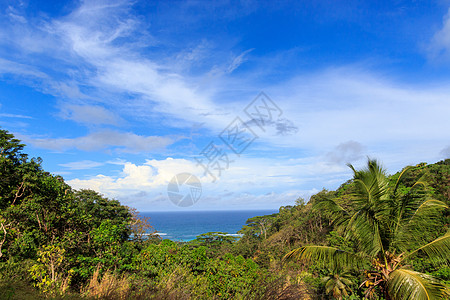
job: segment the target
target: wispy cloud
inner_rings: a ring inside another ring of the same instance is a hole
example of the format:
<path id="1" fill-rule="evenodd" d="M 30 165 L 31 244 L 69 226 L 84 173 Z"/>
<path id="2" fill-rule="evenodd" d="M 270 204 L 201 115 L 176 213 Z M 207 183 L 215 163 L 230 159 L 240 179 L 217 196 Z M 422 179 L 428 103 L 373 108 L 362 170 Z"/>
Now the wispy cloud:
<path id="1" fill-rule="evenodd" d="M 214 111 L 214 105 L 206 95 L 196 89 L 195 84 L 189 82 L 190 80 L 180 74 L 173 73 L 169 65 L 161 65 L 157 62 L 142 56 L 136 44 L 142 42 L 133 38 L 142 25 L 137 18 L 127 13 L 130 7 L 128 2 L 118 2 L 113 4 L 84 3 L 81 7 L 63 19 L 51 23 L 52 30 L 68 45 L 70 52 L 84 60 L 90 67 L 94 67 L 95 71 L 88 79 L 90 83 L 100 89 L 106 89 L 110 91 L 136 94 L 146 101 L 148 107 L 159 112 L 183 119 L 195 120 L 199 112 Z M 119 40 L 127 42 L 119 44 Z"/>
<path id="2" fill-rule="evenodd" d="M 447 60 L 450 59 L 450 7 L 448 13 L 444 16 L 442 28 L 436 32 L 432 39 L 428 51 L 429 49 L 430 56 L 434 59 L 443 59 Z"/>
<path id="3" fill-rule="evenodd" d="M 32 117 L 24 115 L 16 114 L 0 113 L 0 117 L 13 118 L 28 119 L 32 119 Z"/>
<path id="4" fill-rule="evenodd" d="M 143 136 L 128 132 L 120 132 L 109 130 L 102 131 L 98 131 L 82 137 L 74 138 L 33 138 L 29 136 L 19 136 L 25 141 L 38 148 L 61 151 L 72 149 L 77 149 L 85 151 L 111 150 L 119 152 L 134 153 L 146 153 L 163 149 L 174 142 L 174 139 L 168 137 L 150 136 Z"/>
<path id="5" fill-rule="evenodd" d="M 89 160 L 82 160 L 84 161 L 79 161 L 61 164 L 58 165 L 71 170 L 85 170 L 94 168 L 99 167 L 104 165 L 104 163 L 97 162 Z"/>
<path id="6" fill-rule="evenodd" d="M 5 73 L 18 75 L 21 76 L 31 77 L 35 78 L 44 79 L 48 78 L 48 75 L 46 73 L 42 72 L 31 66 L 19 63 L 12 61 L 6 59 L 0 58 L 0 74 L 5 74 Z"/>
<path id="7" fill-rule="evenodd" d="M 444 137 L 450 138 L 448 132 L 443 132 L 441 128 L 450 128 L 450 119 L 446 117 L 450 112 L 450 104 L 448 97 L 450 90 L 443 80 L 440 84 L 430 85 L 406 84 L 387 79 L 385 76 L 360 67 L 351 67 L 332 68 L 312 74 L 297 77 L 288 82 L 270 87 L 268 91 L 273 99 L 277 99 L 277 105 L 283 108 L 284 114 L 289 120 L 294 120 L 299 129 L 295 139 L 277 138 L 274 142 L 295 147 L 318 149 L 330 148 L 345 141 L 354 140 L 367 146 L 388 144 L 397 149 L 405 147 L 409 148 L 419 140 L 425 139 L 430 143 L 441 144 Z"/>
<path id="8" fill-rule="evenodd" d="M 108 168 L 100 169 L 104 164 L 83 156 L 74 162 L 58 164 L 68 170 L 94 169 L 98 176 L 73 179 L 69 182 L 76 188 L 89 187 L 111 196 L 132 201 L 132 197 L 159 202 L 165 201 L 166 185 L 173 175 L 182 172 L 197 172 L 209 193 L 204 199 L 218 205 L 224 202 L 238 204 L 276 201 L 283 203 L 294 201 L 298 193 L 338 185 L 350 175 L 344 163 L 358 161 L 366 154 L 380 158 L 392 169 L 423 160 L 432 161 L 448 154 L 450 120 L 449 85 L 444 78 L 429 84 L 414 82 L 406 83 L 389 67 L 386 73 L 376 64 L 336 62 L 333 55 L 326 58 L 332 61 L 324 67 L 299 64 L 315 45 L 296 40 L 283 49 L 277 45 L 264 49 L 259 48 L 265 43 L 249 41 L 239 44 L 240 36 L 202 34 L 203 20 L 237 20 L 242 16 L 251 14 L 261 8 L 258 3 L 245 1 L 230 9 L 226 2 L 220 1 L 207 6 L 199 2 L 181 2 L 177 5 L 163 4 L 149 26 L 146 21 L 147 15 L 139 15 L 134 6 L 135 2 L 123 1 L 85 1 L 73 4 L 75 9 L 62 16 L 28 16 L 19 9 L 7 8 L 0 21 L 0 75 L 54 97 L 48 97 L 52 111 L 44 111 L 51 116 L 58 116 L 52 125 L 62 123 L 66 126 L 85 126 L 89 134 L 68 138 L 55 131 L 46 136 L 35 134 L 29 126 L 21 138 L 37 148 L 60 151 L 77 150 L 113 153 L 124 153 L 127 159 L 108 161 Z M 202 124 L 202 136 L 191 134 L 190 142 L 201 149 L 218 134 L 238 115 L 246 119 L 242 109 L 263 89 L 284 112 L 279 119 L 268 122 L 266 127 L 258 132 L 258 139 L 225 173 L 215 186 L 185 153 L 176 143 L 192 124 Z M 432 39 L 429 55 L 436 58 L 450 57 L 450 12 L 443 19 L 442 26 Z M 167 154 L 167 148 L 177 153 L 177 157 L 150 161 L 143 164 L 130 161 L 127 153 L 141 154 L 141 160 L 149 153 Z M 24 119 L 21 127 L 39 122 L 24 115 L 5 113 L 0 117 Z M 139 134 L 132 132 L 143 125 L 149 130 Z M 117 167 L 120 174 L 110 172 L 109 167 Z"/>
<path id="9" fill-rule="evenodd" d="M 109 125 L 118 125 L 124 122 L 121 117 L 114 113 L 101 106 L 85 105 L 77 105 L 63 104 L 60 112 L 58 116 L 64 119 L 72 120 L 76 122 L 84 124 Z"/>
<path id="10" fill-rule="evenodd" d="M 220 133 L 260 90 L 267 91 L 284 111 L 283 119 L 292 121 L 274 124 L 261 139 L 267 148 L 278 146 L 324 153 L 343 141 L 356 140 L 369 147 L 374 144 L 393 145 L 397 149 L 410 149 L 415 140 L 420 137 L 430 140 L 430 147 L 439 146 L 443 137 L 439 129 L 446 125 L 450 109 L 447 101 L 449 89 L 396 83 L 384 74 L 371 71 L 370 67 L 355 65 L 329 68 L 321 71 L 307 72 L 283 82 L 267 82 L 263 84 L 254 78 L 267 76 L 271 72 L 270 68 L 250 76 L 234 80 L 230 77 L 220 77 L 206 88 L 198 85 L 211 74 L 207 70 L 200 74 L 192 75 L 183 73 L 173 60 L 155 52 L 143 53 L 144 47 L 155 43 L 150 31 L 143 35 L 137 33 L 147 29 L 139 18 L 131 12 L 130 3 L 122 1 L 112 3 L 104 2 L 85 2 L 67 16 L 45 22 L 35 33 L 31 26 L 21 25 L 25 35 L 17 34 L 15 44 L 24 49 L 22 41 L 27 36 L 45 44 L 44 53 L 57 53 L 54 59 L 65 63 L 55 64 L 72 73 L 69 80 L 50 78 L 51 73 L 39 71 L 42 66 L 30 67 L 3 60 L 4 71 L 25 75 L 28 70 L 33 70 L 29 75 L 49 80 L 48 86 L 63 98 L 60 103 L 61 116 L 83 124 L 114 125 L 123 124 L 121 119 L 141 117 L 156 120 L 177 128 L 200 122 L 213 133 Z M 151 141 L 136 137 L 136 147 L 118 142 L 122 135 L 100 132 L 84 137 L 69 139 L 40 139 L 30 142 L 47 149 L 80 149 L 85 150 L 104 149 L 109 146 L 127 151 L 144 151 L 171 144 L 168 138 L 152 137 Z M 210 47 L 207 40 L 187 54 L 184 47 L 171 56 L 175 58 L 184 53 L 185 60 L 205 61 L 211 57 L 203 49 Z M 233 62 L 228 66 L 222 66 L 222 70 L 233 70 L 243 63 L 252 48 L 235 57 L 228 58 Z M 241 96 L 237 101 L 228 101 L 235 98 L 232 90 L 238 90 Z M 218 65 L 216 61 L 211 63 L 212 69 L 223 63 L 223 59 Z M 447 32 L 447 17 L 443 31 Z M 130 134 L 126 134 L 125 140 L 130 141 Z M 417 122 L 419 111 L 422 122 Z M 26 50 L 21 55 L 30 55 Z M 380 115 L 384 121 L 379 123 Z"/>
<path id="11" fill-rule="evenodd" d="M 231 73 L 238 68 L 241 64 L 245 62 L 246 60 L 245 56 L 249 53 L 255 49 L 253 48 L 245 51 L 233 59 L 232 63 L 229 66 L 227 70 L 227 73 Z"/>
<path id="12" fill-rule="evenodd" d="M 107 2 L 97 1 L 95 2 L 84 2 L 70 14 L 62 18 L 41 22 L 37 27 L 32 24 L 22 24 L 16 28 L 8 24 L 7 32 L 8 40 L 4 42 L 10 47 L 15 46 L 19 51 L 10 59 L 0 59 L 0 72 L 23 76 L 28 80 L 36 80 L 35 87 L 47 93 L 63 97 L 61 109 L 65 110 L 72 105 L 80 105 L 81 100 L 85 99 L 81 106 L 92 106 L 92 102 L 97 102 L 91 110 L 99 109 L 98 105 L 102 103 L 114 106 L 117 111 L 129 112 L 128 117 L 154 116 L 155 112 L 180 120 L 197 121 L 201 113 L 214 113 L 219 110 L 211 100 L 207 91 L 197 89 L 198 85 L 191 77 L 177 73 L 178 65 L 162 64 L 158 61 L 141 54 L 141 49 L 148 46 L 149 35 L 144 34 L 142 30 L 143 25 L 139 18 L 131 13 L 131 3 L 124 1 Z M 30 59 L 30 55 L 36 56 L 37 50 L 43 61 L 51 61 L 46 65 Z M 73 117 L 85 122 L 81 116 L 74 112 Z M 114 123 L 111 118 L 107 117 L 106 124 Z M 34 47 L 27 47 L 32 43 L 38 45 L 35 52 Z M 13 60 L 28 61 L 26 65 Z M 211 116 L 210 121 L 218 119 Z M 71 76 L 60 76 L 67 73 Z"/>
<path id="13" fill-rule="evenodd" d="M 23 16 L 22 16 L 20 11 L 14 7 L 10 5 L 7 9 L 6 11 L 9 18 L 14 21 L 16 22 L 23 23 L 27 23 L 27 19 Z"/>

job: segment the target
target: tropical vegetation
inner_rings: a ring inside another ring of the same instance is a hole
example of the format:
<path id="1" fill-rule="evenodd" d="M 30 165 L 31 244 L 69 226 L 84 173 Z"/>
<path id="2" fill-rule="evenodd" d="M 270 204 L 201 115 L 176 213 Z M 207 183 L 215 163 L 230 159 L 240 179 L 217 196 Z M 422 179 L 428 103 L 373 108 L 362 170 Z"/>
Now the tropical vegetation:
<path id="1" fill-rule="evenodd" d="M 358 171 L 350 165 L 354 173 L 353 181 L 356 187 L 355 197 L 345 207 L 340 205 L 337 199 L 326 198 L 322 199 L 315 204 L 315 208 L 325 210 L 333 221 L 339 233 L 343 234 L 345 239 L 355 246 L 350 249 L 342 249 L 338 247 L 313 245 L 303 246 L 288 253 L 285 258 L 289 259 L 294 257 L 304 260 L 312 260 L 321 262 L 336 269 L 349 269 L 364 270 L 365 278 L 361 285 L 367 287 L 366 296 L 373 296 L 377 288 L 386 299 L 441 299 L 449 296 L 446 286 L 431 276 L 411 269 L 408 263 L 413 256 L 423 254 L 434 264 L 444 264 L 450 262 L 450 231 L 448 230 L 441 236 L 427 243 L 435 235 L 429 230 L 439 228 L 441 215 L 438 211 L 449 208 L 446 203 L 432 198 L 426 191 L 425 175 L 420 178 L 402 193 L 399 190 L 401 181 L 410 168 L 405 168 L 398 177 L 394 185 L 390 184 L 385 170 L 374 160 L 369 160 L 366 169 Z"/>
<path id="2" fill-rule="evenodd" d="M 358 170 L 352 167 L 355 176 L 334 191 L 323 190 L 306 201 L 300 197 L 293 206 L 280 207 L 278 214 L 250 218 L 240 232 L 242 236 L 239 240 L 223 232 L 203 233 L 191 242 L 178 242 L 160 239 L 150 220 L 141 217 L 137 211 L 91 190 L 74 190 L 59 176 L 52 175 L 43 169 L 41 159 L 28 157 L 24 150 L 25 145 L 6 130 L 0 131 L 0 299 L 310 299 L 443 299 L 447 297 L 450 280 L 449 250 L 450 159 L 429 165 L 422 163 L 389 176 L 377 161 L 369 160 L 366 169 Z"/>

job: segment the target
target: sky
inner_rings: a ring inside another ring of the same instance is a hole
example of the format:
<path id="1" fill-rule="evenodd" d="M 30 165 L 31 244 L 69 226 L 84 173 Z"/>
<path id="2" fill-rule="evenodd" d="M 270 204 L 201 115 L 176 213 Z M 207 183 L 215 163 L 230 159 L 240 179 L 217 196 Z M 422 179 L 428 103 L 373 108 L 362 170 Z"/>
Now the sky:
<path id="1" fill-rule="evenodd" d="M 423 162 L 434 163 L 450 156 L 450 1 L 162 1 L 0 1 L 0 127 L 9 131 L 26 144 L 25 152 L 43 159 L 43 169 L 62 177 L 75 189 L 89 188 L 143 211 L 269 209 L 292 204 L 300 197 L 307 199 L 322 189 L 334 190 L 353 176 L 347 163 L 362 167 L 369 157 L 378 159 L 391 175 L 405 167 Z M 193 192 L 189 185 L 175 181 L 183 172 L 194 176 L 201 184 L 201 194 L 197 191 L 194 205 L 183 207 L 171 201 L 167 188 L 179 184 L 179 196 Z"/>

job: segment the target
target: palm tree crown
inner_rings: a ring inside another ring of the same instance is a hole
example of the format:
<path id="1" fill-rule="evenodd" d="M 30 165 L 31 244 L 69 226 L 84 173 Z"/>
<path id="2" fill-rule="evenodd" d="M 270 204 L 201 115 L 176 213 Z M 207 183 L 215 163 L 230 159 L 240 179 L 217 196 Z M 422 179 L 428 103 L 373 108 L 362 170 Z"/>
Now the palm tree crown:
<path id="1" fill-rule="evenodd" d="M 315 208 L 331 213 L 334 224 L 344 234 L 346 239 L 354 242 L 356 248 L 351 252 L 328 246 L 305 246 L 294 250 L 285 255 L 285 259 L 296 258 L 303 260 L 313 260 L 334 268 L 351 268 L 355 270 L 364 270 L 366 280 L 360 285 L 366 287 L 366 297 L 372 296 L 377 286 L 387 299 L 442 299 L 449 296 L 447 288 L 432 277 L 409 269 L 405 263 L 415 255 L 426 255 L 431 262 L 437 264 L 447 264 L 450 260 L 450 231 L 430 242 L 429 230 L 425 230 L 433 227 L 437 223 L 438 210 L 447 209 L 447 205 L 440 201 L 428 198 L 426 191 L 426 178 L 422 177 L 410 187 L 400 193 L 400 182 L 410 168 L 405 168 L 398 177 L 395 184 L 391 184 L 385 171 L 376 160 L 369 159 L 366 169 L 356 170 L 352 165 L 348 165 L 354 172 L 353 181 L 357 189 L 356 195 L 347 208 L 342 207 L 333 199 L 325 199 L 315 204 Z"/>

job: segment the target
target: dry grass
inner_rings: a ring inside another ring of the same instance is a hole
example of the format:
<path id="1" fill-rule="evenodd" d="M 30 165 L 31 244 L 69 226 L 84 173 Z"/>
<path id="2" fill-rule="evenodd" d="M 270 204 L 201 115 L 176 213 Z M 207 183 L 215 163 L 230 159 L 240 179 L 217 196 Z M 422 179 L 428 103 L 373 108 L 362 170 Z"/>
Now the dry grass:
<path id="1" fill-rule="evenodd" d="M 97 299 L 104 299 L 119 300 L 128 299 L 130 295 L 131 290 L 129 281 L 126 275 L 122 275 L 122 276 L 118 278 L 113 274 L 108 271 L 100 278 L 100 268 L 97 268 L 92 277 L 87 288 L 83 294 L 88 297 L 91 297 Z"/>

